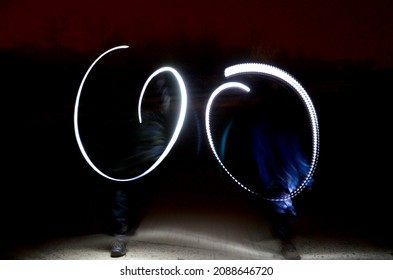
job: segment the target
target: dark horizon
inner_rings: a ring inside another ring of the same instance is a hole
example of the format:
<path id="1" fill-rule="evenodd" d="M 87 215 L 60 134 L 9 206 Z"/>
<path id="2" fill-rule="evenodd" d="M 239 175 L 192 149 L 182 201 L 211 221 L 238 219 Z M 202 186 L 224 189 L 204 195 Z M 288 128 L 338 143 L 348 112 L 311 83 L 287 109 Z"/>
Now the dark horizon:
<path id="1" fill-rule="evenodd" d="M 303 1 L 279 1 L 271 2 L 247 0 L 240 3 L 229 1 L 191 1 L 185 2 L 176 0 L 166 1 L 130 1 L 118 0 L 109 2 L 104 0 L 98 1 L 55 2 L 18 0 L 4 2 L 0 6 L 0 49 L 8 50 L 22 46 L 30 46 L 35 50 L 40 49 L 47 51 L 62 49 L 85 53 L 96 53 L 115 45 L 126 44 L 138 46 L 159 43 L 167 45 L 180 40 L 190 41 L 197 44 L 206 40 L 212 40 L 227 48 L 246 47 L 254 52 L 267 56 L 285 52 L 291 56 L 301 56 L 307 59 L 331 61 L 351 60 L 370 61 L 378 67 L 393 67 L 393 57 L 391 49 L 393 38 L 391 31 L 393 27 L 393 20 L 389 12 L 393 9 L 391 1 L 383 0 L 361 2 L 355 1 L 333 1 L 327 2 Z"/>

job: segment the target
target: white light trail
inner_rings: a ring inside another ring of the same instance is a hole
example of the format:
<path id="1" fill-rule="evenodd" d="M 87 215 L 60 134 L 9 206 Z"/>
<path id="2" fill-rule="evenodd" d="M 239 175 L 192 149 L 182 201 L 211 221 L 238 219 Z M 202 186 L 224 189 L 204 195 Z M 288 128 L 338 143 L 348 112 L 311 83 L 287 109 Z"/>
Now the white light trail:
<path id="1" fill-rule="evenodd" d="M 311 126 L 312 136 L 312 156 L 310 165 L 310 169 L 306 177 L 298 187 L 294 191 L 290 193 L 289 197 L 281 199 L 277 198 L 268 198 L 264 197 L 264 199 L 275 201 L 283 201 L 293 197 L 300 193 L 311 179 L 315 171 L 319 153 L 319 127 L 317 115 L 313 104 L 308 94 L 298 81 L 286 72 L 276 67 L 270 65 L 255 63 L 245 63 L 232 66 L 225 69 L 224 73 L 225 77 L 228 77 L 240 74 L 256 74 L 269 76 L 280 80 L 286 83 L 296 92 L 303 102 L 307 110 Z M 230 83 L 226 83 L 215 90 L 210 97 L 208 105 L 206 108 L 206 127 L 211 148 L 216 158 L 220 164 L 233 180 L 243 188 L 252 193 L 258 194 L 245 186 L 233 176 L 223 164 L 219 158 L 215 149 L 213 141 L 211 138 L 210 125 L 210 118 L 211 104 L 213 100 L 223 89 L 222 87 Z M 230 87 L 226 86 L 224 89 Z"/>
<path id="2" fill-rule="evenodd" d="M 248 191 L 252 193 L 256 193 L 255 192 L 245 186 L 233 176 L 225 166 L 219 157 L 216 151 L 214 143 L 211 132 L 210 123 L 210 115 L 212 104 L 215 98 L 222 92 L 228 89 L 240 89 L 244 91 L 245 93 L 249 93 L 251 89 L 243 84 L 236 82 L 229 82 L 220 86 L 213 92 L 209 98 L 206 108 L 205 115 L 205 122 L 207 135 L 209 143 L 215 157 L 221 166 L 234 181 L 242 187 Z"/>
<path id="3" fill-rule="evenodd" d="M 74 130 L 76 139 L 80 150 L 84 158 L 93 170 L 105 178 L 116 181 L 130 181 L 138 179 L 146 175 L 155 169 L 163 160 L 167 156 L 174 145 L 180 133 L 185 119 L 187 106 L 187 91 L 183 80 L 180 74 L 174 69 L 170 67 L 164 67 L 159 69 L 152 74 L 145 83 L 140 96 L 138 107 L 138 115 L 140 123 L 142 122 L 141 113 L 141 104 L 144 93 L 150 81 L 157 75 L 163 72 L 169 72 L 174 75 L 179 85 L 181 97 L 181 105 L 179 117 L 177 124 L 171 139 L 164 151 L 154 164 L 140 175 L 134 177 L 122 179 L 112 177 L 102 172 L 90 159 L 82 143 L 79 131 L 78 119 L 78 115 L 80 99 L 83 87 L 87 77 L 92 69 L 99 60 L 107 54 L 113 51 L 120 49 L 128 48 L 128 46 L 122 45 L 108 50 L 99 56 L 92 64 L 87 71 L 83 78 L 78 91 L 74 109 Z"/>
<path id="4" fill-rule="evenodd" d="M 180 74 L 174 69 L 170 67 L 162 67 L 154 72 L 147 80 L 144 85 L 141 93 L 138 105 L 138 114 L 139 122 L 142 123 L 142 119 L 141 108 L 142 100 L 146 89 L 151 80 L 157 75 L 163 72 L 169 72 L 173 74 L 177 80 L 180 89 L 181 99 L 181 104 L 180 113 L 177 124 L 171 139 L 165 149 L 161 155 L 153 165 L 143 173 L 132 179 L 136 179 L 146 175 L 158 166 L 163 160 L 167 156 L 174 145 L 178 137 L 183 126 L 186 114 L 187 104 L 187 93 L 186 89 L 185 84 Z"/>

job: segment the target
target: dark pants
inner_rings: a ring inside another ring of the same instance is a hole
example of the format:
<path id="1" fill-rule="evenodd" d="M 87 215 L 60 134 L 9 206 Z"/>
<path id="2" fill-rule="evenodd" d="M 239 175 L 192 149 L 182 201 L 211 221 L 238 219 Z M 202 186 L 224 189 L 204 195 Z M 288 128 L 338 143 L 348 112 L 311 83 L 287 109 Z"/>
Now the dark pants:
<path id="1" fill-rule="evenodd" d="M 276 236 L 282 240 L 290 240 L 293 236 L 294 238 L 295 232 L 296 222 L 297 216 L 290 212 L 280 213 L 274 210 L 270 210 L 269 212 L 268 210 L 268 217 L 270 220 L 272 226 L 273 232 Z"/>
<path id="2" fill-rule="evenodd" d="M 144 193 L 137 187 L 134 188 L 130 187 L 115 187 L 111 192 L 111 206 L 110 210 L 111 220 L 111 231 L 114 235 L 125 234 L 129 234 L 135 231 L 138 226 L 140 220 L 143 213 L 143 209 L 144 205 L 145 197 Z"/>

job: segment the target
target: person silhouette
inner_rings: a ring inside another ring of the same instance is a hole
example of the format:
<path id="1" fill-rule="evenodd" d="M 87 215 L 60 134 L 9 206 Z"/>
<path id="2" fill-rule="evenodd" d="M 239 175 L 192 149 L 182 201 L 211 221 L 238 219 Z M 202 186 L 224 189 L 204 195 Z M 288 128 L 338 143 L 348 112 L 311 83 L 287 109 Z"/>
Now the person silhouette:
<path id="1" fill-rule="evenodd" d="M 304 150 L 298 125 L 299 119 L 292 103 L 287 101 L 282 92 L 273 91 L 263 94 L 256 94 L 246 102 L 244 108 L 237 110 L 225 128 L 221 143 L 221 158 L 225 161 L 225 165 L 236 173 L 237 178 L 251 186 L 252 192 L 263 206 L 263 210 L 266 212 L 274 233 L 281 241 L 282 245 L 281 252 L 286 259 L 301 259 L 293 242 L 297 221 L 297 213 L 291 195 L 307 176 L 310 169 L 309 160 Z M 305 187 L 309 188 L 313 185 L 313 180 L 308 180 Z"/>
<path id="2" fill-rule="evenodd" d="M 136 118 L 128 117 L 125 121 L 122 117 L 123 124 L 118 124 L 124 132 L 114 140 L 112 139 L 108 145 L 115 146 L 117 156 L 111 155 L 111 159 L 109 164 L 107 163 L 107 172 L 112 176 L 118 178 L 132 177 L 141 174 L 154 164 L 161 155 L 167 146 L 170 138 L 170 104 L 171 100 L 168 85 L 168 81 L 164 78 L 160 78 L 153 84 L 152 88 L 147 94 L 141 111 L 143 122 L 140 124 Z M 137 213 L 141 211 L 141 203 L 146 197 L 140 197 L 146 194 L 143 189 L 146 181 L 143 177 L 129 182 L 116 182 L 111 185 L 110 198 L 110 227 L 111 235 L 114 237 L 111 244 L 111 257 L 120 257 L 126 255 L 127 251 L 127 242 L 128 236 L 134 232 L 138 225 L 139 221 Z"/>

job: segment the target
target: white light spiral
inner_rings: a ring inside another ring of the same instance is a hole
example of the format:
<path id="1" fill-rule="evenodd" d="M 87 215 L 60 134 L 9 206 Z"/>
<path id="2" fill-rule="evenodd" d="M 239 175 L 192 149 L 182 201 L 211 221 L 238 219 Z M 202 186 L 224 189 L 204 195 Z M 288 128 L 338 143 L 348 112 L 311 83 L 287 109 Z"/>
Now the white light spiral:
<path id="1" fill-rule="evenodd" d="M 313 104 L 308 94 L 298 81 L 286 72 L 276 67 L 270 65 L 254 63 L 245 63 L 232 66 L 225 69 L 224 73 L 225 77 L 228 77 L 240 74 L 257 74 L 269 76 L 280 80 L 284 82 L 294 89 L 305 105 L 310 121 L 312 133 L 312 156 L 310 165 L 310 169 L 307 175 L 300 185 L 285 198 L 272 198 L 262 197 L 265 199 L 273 201 L 283 201 L 292 198 L 301 192 L 312 178 L 316 168 L 319 152 L 319 128 L 317 115 Z M 260 195 L 244 185 L 233 176 L 224 165 L 219 158 L 215 149 L 213 141 L 211 138 L 210 119 L 210 113 L 213 100 L 222 90 L 230 87 L 227 85 L 232 83 L 226 83 L 215 90 L 210 97 L 208 105 L 206 108 L 205 118 L 206 122 L 206 128 L 211 148 L 217 160 L 223 168 L 235 182 L 248 191 L 254 194 Z"/>
<path id="2" fill-rule="evenodd" d="M 104 173 L 98 168 L 95 165 L 90 159 L 82 143 L 80 136 L 78 122 L 78 115 L 80 99 L 84 83 L 87 77 L 94 66 L 103 56 L 115 50 L 127 48 L 129 46 L 119 46 L 108 50 L 99 56 L 92 64 L 87 71 L 81 82 L 76 99 L 74 111 L 74 129 L 77 142 L 80 150 L 84 158 L 91 167 L 95 171 L 102 176 L 108 179 L 116 181 L 130 181 L 138 179 L 146 175 L 155 169 L 163 160 L 167 156 L 174 145 L 180 133 L 185 119 L 187 106 L 187 91 L 183 80 L 180 74 L 174 69 L 170 67 L 164 67 L 157 70 L 148 78 L 141 92 L 138 107 L 138 115 L 140 123 L 142 122 L 141 111 L 141 104 L 144 93 L 150 81 L 157 75 L 163 72 L 169 72 L 174 75 L 179 85 L 181 97 L 181 105 L 180 112 L 176 127 L 172 136 L 166 148 L 154 164 L 141 174 L 137 176 L 123 179 L 112 177 Z"/>

